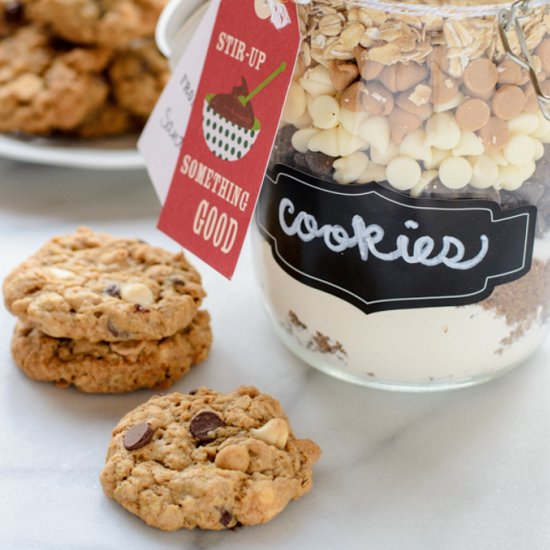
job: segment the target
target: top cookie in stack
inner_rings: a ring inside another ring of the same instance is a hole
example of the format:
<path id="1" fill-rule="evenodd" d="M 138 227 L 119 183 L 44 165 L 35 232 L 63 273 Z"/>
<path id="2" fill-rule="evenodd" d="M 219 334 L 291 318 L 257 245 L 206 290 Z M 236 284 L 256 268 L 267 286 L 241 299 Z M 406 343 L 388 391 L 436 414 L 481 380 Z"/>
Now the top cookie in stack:
<path id="1" fill-rule="evenodd" d="M 128 391 L 142 387 L 168 385 L 187 371 L 191 364 L 205 358 L 210 344 L 209 315 L 198 311 L 205 293 L 199 275 L 182 254 L 173 254 L 138 240 L 120 239 L 81 228 L 74 234 L 52 239 L 35 254 L 9 274 L 4 283 L 5 306 L 20 319 L 13 345 L 15 359 L 25 372 L 34 378 L 76 385 L 85 391 Z M 190 345 L 195 351 L 181 352 L 190 359 L 183 367 L 177 352 Z M 128 380 L 120 380 L 120 369 L 130 363 Z M 147 362 L 148 375 L 144 378 L 138 376 L 146 370 L 140 357 Z M 72 379 L 65 378 L 66 370 L 71 370 Z M 28 357 L 34 353 L 34 366 Z M 80 369 L 86 363 L 86 374 Z M 38 345 L 30 346 L 31 340 Z"/>
<path id="2" fill-rule="evenodd" d="M 104 137 L 139 131 L 152 110 L 169 77 L 169 66 L 154 44 L 154 27 L 166 0 L 108 0 L 0 0 L 0 132 L 20 132 L 37 135 L 67 135 L 88 138 Z"/>

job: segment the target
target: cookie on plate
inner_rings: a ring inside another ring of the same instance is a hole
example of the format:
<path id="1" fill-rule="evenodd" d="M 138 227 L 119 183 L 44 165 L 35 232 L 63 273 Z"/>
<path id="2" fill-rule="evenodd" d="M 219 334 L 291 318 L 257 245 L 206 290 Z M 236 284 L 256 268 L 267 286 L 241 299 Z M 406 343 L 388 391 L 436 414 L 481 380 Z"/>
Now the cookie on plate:
<path id="1" fill-rule="evenodd" d="M 176 254 L 151 246 L 140 240 L 117 238 L 106 234 L 96 233 L 86 228 L 81 228 L 73 234 L 53 238 L 36 253 L 11 272 L 5 279 L 3 288 L 6 307 L 26 325 L 32 326 L 52 337 L 95 342 L 106 341 L 111 342 L 145 340 L 158 340 L 172 335 L 188 326 L 196 315 L 205 293 L 201 285 L 200 275 L 181 252 Z"/>
<path id="2" fill-rule="evenodd" d="M 111 57 L 111 50 L 107 48 L 78 48 L 67 51 L 64 47 L 57 45 L 49 33 L 31 25 L 26 25 L 0 40 L 0 132 L 22 132 L 44 135 L 57 131 L 70 131 L 81 124 L 104 104 L 109 94 L 109 87 L 103 73 Z"/>
<path id="3" fill-rule="evenodd" d="M 142 40 L 134 42 L 116 54 L 109 68 L 109 76 L 117 103 L 135 115 L 145 118 L 151 113 L 161 93 L 169 79 L 170 73 L 167 61 L 158 50 L 153 40 Z"/>
<path id="4" fill-rule="evenodd" d="M 212 339 L 208 313 L 200 310 L 190 326 L 174 335 L 158 341 L 97 342 L 91 343 L 85 340 L 76 340 L 52 338 L 35 328 L 18 323 L 12 341 L 12 354 L 17 364 L 30 378 L 40 381 L 53 382 L 61 386 L 73 385 L 81 391 L 93 393 L 121 393 L 146 388 L 164 389 L 170 386 L 190 370 L 191 366 L 202 362 L 208 355 Z"/>
<path id="5" fill-rule="evenodd" d="M 130 40 L 141 37 L 153 35 L 158 17 L 168 0 L 21 0 L 24 4 L 27 17 L 34 22 L 48 26 L 53 33 L 76 44 L 99 44 L 115 47 L 127 44 Z"/>
<path id="6" fill-rule="evenodd" d="M 70 133 L 79 137 L 90 139 L 110 137 L 139 131 L 142 127 L 144 123 L 143 119 L 133 116 L 129 111 L 118 105 L 109 101 L 94 112 Z"/>
<path id="7" fill-rule="evenodd" d="M 100 477 L 105 493 L 151 526 L 170 531 L 182 528 L 199 528 L 217 530 L 268 522 L 281 512 L 290 501 L 306 494 L 312 488 L 312 467 L 320 455 L 320 449 L 313 441 L 296 438 L 278 401 L 254 388 L 244 386 L 226 395 L 204 388 L 188 394 L 177 393 L 153 398 L 126 415 L 114 429 L 104 469 Z"/>

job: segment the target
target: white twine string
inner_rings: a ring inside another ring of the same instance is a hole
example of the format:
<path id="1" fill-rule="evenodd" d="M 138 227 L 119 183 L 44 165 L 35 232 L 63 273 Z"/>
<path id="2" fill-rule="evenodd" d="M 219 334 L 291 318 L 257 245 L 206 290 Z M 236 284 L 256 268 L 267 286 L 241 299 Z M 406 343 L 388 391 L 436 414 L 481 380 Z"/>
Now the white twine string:
<path id="1" fill-rule="evenodd" d="M 410 14 L 425 15 L 430 15 L 435 17 L 454 18 L 493 16 L 497 15 L 504 9 L 509 9 L 513 2 L 498 4 L 476 5 L 446 5 L 438 6 L 382 0 L 341 0 L 344 2 L 359 6 L 389 12 L 402 12 Z M 266 0 L 271 13 L 271 21 L 277 29 L 281 29 L 290 24 L 291 20 L 286 7 L 280 0 Z M 550 4 L 550 0 L 532 0 L 530 7 L 535 8 Z M 292 0 L 298 4 L 308 4 L 314 0 Z"/>
<path id="2" fill-rule="evenodd" d="M 509 9 L 514 1 L 498 4 L 476 5 L 454 5 L 450 4 L 438 6 L 383 0 L 342 0 L 342 4 L 347 3 L 358 6 L 389 12 L 402 12 L 410 14 L 425 15 L 431 15 L 437 17 L 474 17 L 493 16 L 497 15 L 504 9 Z M 535 8 L 548 5 L 550 0 L 532 0 L 530 7 Z M 307 4 L 315 0 L 292 0 L 296 3 L 301 4 Z"/>

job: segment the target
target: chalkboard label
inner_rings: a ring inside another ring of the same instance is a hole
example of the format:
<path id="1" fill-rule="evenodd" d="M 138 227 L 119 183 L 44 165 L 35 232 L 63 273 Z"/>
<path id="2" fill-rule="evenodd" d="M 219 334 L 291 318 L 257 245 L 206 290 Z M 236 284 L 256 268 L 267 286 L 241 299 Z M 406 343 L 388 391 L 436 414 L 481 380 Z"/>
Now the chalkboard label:
<path id="1" fill-rule="evenodd" d="M 496 286 L 521 278 L 531 269 L 537 209 L 533 206 L 524 206 L 504 211 L 493 201 L 466 199 L 462 200 L 416 199 L 391 191 L 377 184 L 345 186 L 326 182 L 283 165 L 278 165 L 266 175 L 256 212 L 256 222 L 262 234 L 271 247 L 276 261 L 290 276 L 305 284 L 343 299 L 367 313 L 387 310 L 462 305 L 477 303 L 488 297 Z"/>

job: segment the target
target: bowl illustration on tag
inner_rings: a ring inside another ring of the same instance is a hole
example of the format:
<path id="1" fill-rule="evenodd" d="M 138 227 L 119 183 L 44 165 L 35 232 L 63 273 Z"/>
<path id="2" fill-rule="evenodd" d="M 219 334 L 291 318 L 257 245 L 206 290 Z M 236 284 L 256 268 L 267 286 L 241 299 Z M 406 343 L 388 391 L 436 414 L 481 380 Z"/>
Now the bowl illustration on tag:
<path id="1" fill-rule="evenodd" d="M 253 106 L 251 102 L 254 97 L 264 89 L 278 76 L 286 69 L 286 63 L 284 63 L 256 88 L 249 94 L 246 79 L 242 77 L 241 85 L 234 87 L 231 93 L 208 94 L 205 99 L 203 107 L 203 134 L 207 145 L 211 152 L 222 160 L 232 162 L 240 160 L 252 150 L 261 130 L 261 123 L 255 116 Z"/>

